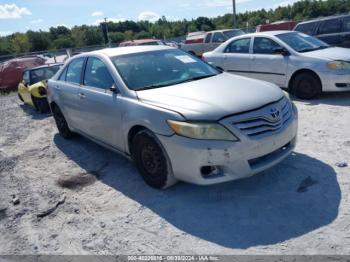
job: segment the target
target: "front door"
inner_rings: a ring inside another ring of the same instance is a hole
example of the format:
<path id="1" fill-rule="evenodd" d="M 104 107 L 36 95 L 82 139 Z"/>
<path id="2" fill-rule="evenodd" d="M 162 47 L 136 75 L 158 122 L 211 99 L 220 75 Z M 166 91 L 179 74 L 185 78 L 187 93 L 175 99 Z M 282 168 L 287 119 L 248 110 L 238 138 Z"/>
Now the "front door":
<path id="1" fill-rule="evenodd" d="M 254 39 L 252 60 L 251 67 L 251 76 L 254 78 L 274 83 L 281 87 L 286 87 L 286 76 L 288 65 L 289 60 L 289 56 L 285 56 L 280 53 L 276 53 L 276 50 L 283 50 L 282 46 L 277 43 L 273 40 L 269 38 L 265 37 L 255 37 Z"/>
<path id="2" fill-rule="evenodd" d="M 79 126 L 82 132 L 98 140 L 114 147 L 122 151 L 124 147 L 122 136 L 122 130 L 121 119 L 122 115 L 121 110 L 121 102 L 119 98 L 120 95 L 109 90 L 115 83 L 107 67 L 101 59 L 93 57 L 89 57 L 87 61 L 86 66 L 83 83 L 79 90 L 78 94 L 81 116 Z"/>

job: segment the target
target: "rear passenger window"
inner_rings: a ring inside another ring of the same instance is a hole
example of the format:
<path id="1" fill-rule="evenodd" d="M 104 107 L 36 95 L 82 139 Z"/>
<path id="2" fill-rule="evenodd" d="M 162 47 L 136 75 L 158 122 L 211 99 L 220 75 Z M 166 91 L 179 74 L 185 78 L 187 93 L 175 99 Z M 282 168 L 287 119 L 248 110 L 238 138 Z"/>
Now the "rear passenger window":
<path id="1" fill-rule="evenodd" d="M 249 53 L 250 47 L 250 43 L 251 39 L 249 38 L 246 38 L 242 39 L 236 40 L 232 42 L 231 42 L 228 46 L 225 51 L 227 53 L 241 53 L 245 54 Z"/>
<path id="2" fill-rule="evenodd" d="M 85 58 L 80 58 L 73 60 L 69 65 L 67 71 L 66 77 L 66 81 L 69 82 L 79 84 L 81 83 L 81 76 L 84 62 Z"/>
<path id="3" fill-rule="evenodd" d="M 84 85 L 94 87 L 96 88 L 107 89 L 111 88 L 114 83 L 114 81 L 108 70 L 106 66 L 100 59 L 91 57 L 88 60 L 86 67 L 84 81 Z"/>
<path id="4" fill-rule="evenodd" d="M 341 30 L 341 21 L 338 19 L 332 19 L 328 20 L 322 21 L 320 25 L 318 34 L 326 34 L 339 33 Z"/>
<path id="5" fill-rule="evenodd" d="M 350 32 L 350 16 L 346 17 L 345 17 L 343 21 L 343 32 Z"/>
<path id="6" fill-rule="evenodd" d="M 296 26 L 295 31 L 301 32 L 309 35 L 313 35 L 314 33 L 315 27 L 317 23 L 315 22 L 311 22 L 309 23 L 301 24 L 297 25 L 297 28 Z"/>

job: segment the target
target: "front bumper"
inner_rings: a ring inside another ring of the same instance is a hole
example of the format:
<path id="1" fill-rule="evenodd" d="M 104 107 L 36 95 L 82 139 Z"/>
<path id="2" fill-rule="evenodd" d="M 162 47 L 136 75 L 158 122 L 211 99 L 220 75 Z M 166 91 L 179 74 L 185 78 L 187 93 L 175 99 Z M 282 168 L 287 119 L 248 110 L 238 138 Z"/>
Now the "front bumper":
<path id="1" fill-rule="evenodd" d="M 323 89 L 322 90 L 322 91 L 327 92 L 341 92 L 350 91 L 350 72 L 345 74 L 336 74 L 333 72 L 323 72 L 319 74 L 321 79 Z"/>
<path id="2" fill-rule="evenodd" d="M 238 142 L 197 140 L 187 138 L 176 135 L 169 137 L 157 135 L 165 149 L 169 157 L 175 177 L 180 180 L 201 185 L 207 185 L 225 182 L 248 177 L 263 171 L 277 164 L 289 155 L 293 150 L 296 144 L 297 131 L 298 125 L 296 116 L 293 116 L 288 126 L 279 132 L 261 139 L 253 139 L 245 138 Z M 215 174 L 207 176 L 203 176 L 203 167 L 217 167 Z"/>

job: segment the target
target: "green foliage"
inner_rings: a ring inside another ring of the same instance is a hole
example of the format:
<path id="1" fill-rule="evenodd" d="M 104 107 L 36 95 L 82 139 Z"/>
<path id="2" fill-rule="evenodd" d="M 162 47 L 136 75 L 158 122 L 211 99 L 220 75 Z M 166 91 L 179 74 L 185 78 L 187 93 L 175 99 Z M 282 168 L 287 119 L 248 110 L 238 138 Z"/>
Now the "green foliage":
<path id="1" fill-rule="evenodd" d="M 28 31 L 26 34 L 18 33 L 5 37 L 0 37 L 0 55 L 3 55 L 33 51 L 54 50 L 75 47 L 80 47 L 104 44 L 103 34 L 100 26 L 91 26 L 83 25 L 81 26 L 76 26 L 71 29 L 64 26 L 51 27 L 48 32 L 39 31 L 39 32 Z M 216 29 L 232 28 L 232 14 L 226 14 L 215 18 L 199 17 L 197 19 L 176 21 L 168 21 L 164 16 L 154 23 L 146 21 L 138 21 L 108 22 L 108 30 L 111 43 L 115 44 L 127 40 L 146 38 L 172 38 L 186 35 L 188 32 L 201 31 L 208 31 Z M 299 21 L 322 16 L 326 16 L 350 12 L 350 0 L 303 0 L 290 5 L 267 10 L 248 11 L 237 15 L 237 23 L 239 28 L 254 27 L 267 21 L 272 22 L 282 20 L 292 20 Z"/>

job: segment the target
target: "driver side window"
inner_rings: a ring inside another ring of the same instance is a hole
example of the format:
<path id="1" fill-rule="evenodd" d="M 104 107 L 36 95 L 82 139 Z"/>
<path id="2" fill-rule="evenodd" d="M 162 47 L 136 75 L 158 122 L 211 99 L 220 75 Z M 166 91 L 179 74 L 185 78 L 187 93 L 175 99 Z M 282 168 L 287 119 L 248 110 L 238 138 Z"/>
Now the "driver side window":
<path id="1" fill-rule="evenodd" d="M 27 83 L 29 86 L 30 82 L 30 72 L 29 71 L 25 71 L 23 75 L 23 79 L 26 85 Z"/>
<path id="2" fill-rule="evenodd" d="M 256 37 L 254 40 L 254 54 L 274 54 L 275 50 L 283 48 L 281 46 L 274 41 L 268 38 L 262 37 Z"/>
<path id="3" fill-rule="evenodd" d="M 114 81 L 108 70 L 108 69 L 104 63 L 99 59 L 98 58 L 90 57 L 87 62 L 86 67 L 84 81 L 84 85 L 102 89 L 107 89 L 111 88 L 114 83 Z"/>

